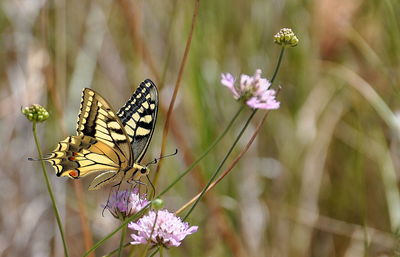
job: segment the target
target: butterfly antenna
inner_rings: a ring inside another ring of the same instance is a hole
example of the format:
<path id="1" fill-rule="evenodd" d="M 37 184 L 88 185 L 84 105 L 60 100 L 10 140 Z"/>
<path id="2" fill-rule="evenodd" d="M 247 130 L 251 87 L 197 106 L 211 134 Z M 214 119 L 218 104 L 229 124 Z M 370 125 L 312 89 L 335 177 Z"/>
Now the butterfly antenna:
<path id="1" fill-rule="evenodd" d="M 37 159 L 29 157 L 28 158 L 29 161 L 39 161 L 46 160 L 50 159 L 50 155 L 47 155 L 42 158 L 37 158 Z"/>
<path id="2" fill-rule="evenodd" d="M 155 164 L 160 160 L 164 158 L 173 156 L 177 154 L 178 152 L 178 148 L 177 150 L 176 148 L 174 153 L 165 155 L 158 158 L 156 158 L 152 161 L 146 164 L 146 168 L 148 165 L 152 165 Z"/>
<path id="3" fill-rule="evenodd" d="M 150 199 L 153 199 L 155 195 L 156 190 L 148 175 L 146 175 L 147 181 L 148 179 L 150 186 L 151 184 L 152 190 L 152 195 Z"/>

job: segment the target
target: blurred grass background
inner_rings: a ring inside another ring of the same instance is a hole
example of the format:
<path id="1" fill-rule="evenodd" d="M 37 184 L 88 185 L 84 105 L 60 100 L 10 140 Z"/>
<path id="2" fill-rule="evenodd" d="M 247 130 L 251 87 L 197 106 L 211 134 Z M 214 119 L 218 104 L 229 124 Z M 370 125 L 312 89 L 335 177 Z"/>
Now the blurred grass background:
<path id="1" fill-rule="evenodd" d="M 397 234 L 400 224 L 400 202 L 398 182 L 400 160 L 399 121 L 397 112 L 399 108 L 400 54 L 400 2 L 396 0 L 247 1 L 243 0 L 201 0 L 199 14 L 172 121 L 166 151 L 181 150 L 177 156 L 164 161 L 157 191 L 161 191 L 212 143 L 228 123 L 239 106 L 219 81 L 221 72 L 253 74 L 256 68 L 261 68 L 267 78 L 271 76 L 279 53 L 279 47 L 273 44 L 273 35 L 282 27 L 291 27 L 300 39 L 298 46 L 287 51 L 275 85 L 283 86 L 280 94 L 281 108 L 271 113 L 252 147 L 232 173 L 210 193 L 189 219 L 190 223 L 199 226 L 199 231 L 186 239 L 181 247 L 167 251 L 169 256 L 399 256 Z M 1 0 L 0 5 L 0 117 L 1 170 L 0 256 L 62 256 L 63 252 L 50 203 L 37 163 L 28 162 L 27 157 L 37 157 L 29 122 L 20 114 L 20 107 L 37 102 L 47 107 L 51 114 L 50 120 L 38 127 L 44 152 L 50 152 L 61 139 L 74 133 L 82 87 L 91 87 L 100 93 L 117 109 L 122 106 L 142 80 L 149 77 L 159 85 L 161 109 L 153 141 L 146 157 L 148 161 L 158 156 L 166 112 L 177 77 L 193 15 L 194 1 L 116 0 L 87 1 L 69 0 Z M 54 176 L 52 168 L 48 166 L 59 207 L 61 211 L 72 256 L 81 256 L 90 237 L 80 220 L 86 216 L 94 242 L 100 239 L 117 227 L 118 222 L 109 215 L 102 216 L 100 204 L 105 203 L 109 191 L 90 192 L 86 191 L 90 178 L 74 181 Z M 247 110 L 222 142 L 194 171 L 165 196 L 166 207 L 173 212 L 196 194 L 221 160 L 249 114 Z M 96 257 L 105 254 L 118 247 L 119 234 L 96 251 Z M 261 116 L 260 111 L 231 158 L 245 145 Z M 79 189 L 83 187 L 84 207 L 79 206 Z"/>

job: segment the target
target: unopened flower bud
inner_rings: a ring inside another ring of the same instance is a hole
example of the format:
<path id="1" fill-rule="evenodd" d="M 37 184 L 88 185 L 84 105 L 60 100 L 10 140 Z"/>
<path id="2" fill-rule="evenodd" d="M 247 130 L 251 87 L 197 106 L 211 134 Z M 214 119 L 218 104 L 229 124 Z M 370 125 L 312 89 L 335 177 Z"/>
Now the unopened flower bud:
<path id="1" fill-rule="evenodd" d="M 299 41 L 297 37 L 290 28 L 282 28 L 274 37 L 274 42 L 285 47 L 293 47 L 297 45 Z"/>
<path id="2" fill-rule="evenodd" d="M 158 198 L 152 201 L 152 208 L 156 210 L 158 210 L 162 209 L 164 205 L 164 201 L 162 199 Z"/>
<path id="3" fill-rule="evenodd" d="M 21 110 L 22 113 L 26 116 L 28 120 L 36 122 L 42 122 L 48 119 L 49 115 L 48 111 L 43 107 L 37 104 L 34 104 L 29 107 L 26 107 Z"/>

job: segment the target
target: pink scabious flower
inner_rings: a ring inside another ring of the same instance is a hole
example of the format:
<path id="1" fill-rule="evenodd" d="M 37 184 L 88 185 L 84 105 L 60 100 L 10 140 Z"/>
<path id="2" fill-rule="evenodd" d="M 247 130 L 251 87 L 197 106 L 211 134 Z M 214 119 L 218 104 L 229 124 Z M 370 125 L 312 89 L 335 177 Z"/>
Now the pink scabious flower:
<path id="1" fill-rule="evenodd" d="M 149 242 L 153 245 L 161 245 L 167 248 L 172 247 L 176 247 L 180 245 L 182 240 L 188 235 L 195 233 L 199 228 L 196 226 L 189 226 L 188 222 L 183 222 L 180 218 L 171 213 L 167 210 L 160 210 L 156 211 L 150 211 L 147 215 L 142 217 L 138 221 L 129 223 L 127 226 L 135 232 L 131 236 L 134 240 L 130 243 L 134 245 L 141 244 L 146 244 Z"/>
<path id="2" fill-rule="evenodd" d="M 224 74 L 221 74 L 221 84 L 229 88 L 233 95 L 236 100 L 241 100 L 247 104 L 250 107 L 254 109 L 270 109 L 268 110 L 277 109 L 280 107 L 280 103 L 276 99 L 276 94 L 275 90 L 269 88 L 271 84 L 267 79 L 261 77 L 261 70 L 257 69 L 254 76 L 250 76 L 242 74 L 240 78 L 240 85 L 235 84 L 235 79 L 232 74 L 228 73 Z"/>
<path id="3" fill-rule="evenodd" d="M 123 218 L 131 216 L 135 214 L 144 208 L 149 202 L 145 197 L 145 195 L 139 195 L 138 190 L 125 190 L 123 191 L 118 191 L 110 197 L 107 204 L 104 207 L 109 210 L 112 215 L 116 218 Z"/>

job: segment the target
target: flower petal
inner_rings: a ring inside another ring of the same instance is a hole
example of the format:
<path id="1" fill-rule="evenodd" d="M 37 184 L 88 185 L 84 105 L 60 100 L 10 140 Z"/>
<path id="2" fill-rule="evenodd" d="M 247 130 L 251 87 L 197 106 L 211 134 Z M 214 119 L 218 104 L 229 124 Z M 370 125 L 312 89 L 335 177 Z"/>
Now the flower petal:
<path id="1" fill-rule="evenodd" d="M 233 94 L 235 99 L 238 99 L 240 96 L 239 92 L 236 90 L 235 85 L 235 79 L 232 74 L 228 73 L 224 74 L 221 74 L 221 84 L 222 84 L 230 89 L 230 90 Z"/>

